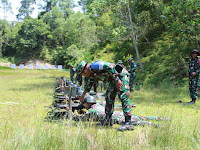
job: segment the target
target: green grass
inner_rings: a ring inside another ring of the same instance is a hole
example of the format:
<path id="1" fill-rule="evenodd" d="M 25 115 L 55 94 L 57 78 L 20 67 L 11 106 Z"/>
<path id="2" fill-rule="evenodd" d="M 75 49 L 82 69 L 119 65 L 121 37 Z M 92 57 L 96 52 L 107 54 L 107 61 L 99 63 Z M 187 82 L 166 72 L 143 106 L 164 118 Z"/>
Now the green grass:
<path id="1" fill-rule="evenodd" d="M 116 129 L 120 126 L 115 124 L 113 128 L 99 128 L 95 127 L 95 122 L 73 122 L 72 128 L 69 128 L 68 121 L 56 122 L 43 122 L 47 112 L 44 107 L 51 104 L 55 78 L 59 76 L 65 76 L 69 78 L 69 73 L 55 70 L 14 70 L 0 69 L 0 142 L 0 149 L 4 150 L 17 149 L 22 150 L 59 149 L 84 150 L 88 149 L 94 150 L 98 149 L 105 150 L 109 149 L 113 150 L 146 149 L 154 150 L 159 149 L 169 149 L 173 150 L 178 149 L 184 150 L 195 149 L 199 149 L 200 145 L 200 103 L 197 99 L 197 104 L 190 106 L 175 103 L 175 101 L 180 100 L 184 102 L 190 101 L 187 84 L 183 87 L 173 87 L 168 85 L 158 88 L 148 88 L 144 86 L 144 88 L 138 91 L 131 92 L 131 103 L 134 103 L 138 106 L 132 110 L 133 114 L 144 116 L 149 116 L 170 117 L 172 121 L 159 121 L 160 126 L 157 128 L 150 126 L 136 126 L 134 131 L 120 132 Z M 6 102 L 13 102 L 18 104 L 6 104 Z"/>
<path id="2" fill-rule="evenodd" d="M 10 70 L 12 68 L 8 67 L 0 66 L 0 69 L 9 69 Z"/>

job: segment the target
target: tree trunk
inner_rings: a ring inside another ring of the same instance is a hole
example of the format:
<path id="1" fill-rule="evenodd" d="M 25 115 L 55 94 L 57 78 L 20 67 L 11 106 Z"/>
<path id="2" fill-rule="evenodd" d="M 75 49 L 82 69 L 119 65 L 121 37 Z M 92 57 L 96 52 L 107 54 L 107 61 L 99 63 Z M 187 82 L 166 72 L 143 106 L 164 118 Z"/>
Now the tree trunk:
<path id="1" fill-rule="evenodd" d="M 129 5 L 127 6 L 129 14 L 130 24 L 132 36 L 133 42 L 134 40 L 134 45 L 137 56 L 138 61 L 139 61 L 140 66 L 143 72 L 144 70 L 143 65 L 142 65 L 139 54 L 136 40 L 135 35 L 133 28 L 133 25 L 132 18 Z"/>

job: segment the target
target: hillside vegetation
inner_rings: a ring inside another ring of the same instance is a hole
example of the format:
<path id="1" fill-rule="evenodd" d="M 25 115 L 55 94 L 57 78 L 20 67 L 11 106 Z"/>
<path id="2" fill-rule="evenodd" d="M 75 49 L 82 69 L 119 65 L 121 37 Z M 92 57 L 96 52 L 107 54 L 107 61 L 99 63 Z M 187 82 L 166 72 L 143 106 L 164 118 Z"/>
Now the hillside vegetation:
<path id="1" fill-rule="evenodd" d="M 84 12 L 74 12 L 72 8 L 74 7 L 72 0 L 53 0 L 49 1 L 43 0 L 42 9 L 37 18 L 31 18 L 30 15 L 32 11 L 32 5 L 35 1 L 32 0 L 25 3 L 19 8 L 21 13 L 17 15 L 20 22 L 15 22 L 11 23 L 5 20 L 0 20 L 0 54 L 3 60 L 9 58 L 11 62 L 18 64 L 27 60 L 41 59 L 52 64 L 75 65 L 83 60 L 90 62 L 94 60 L 99 59 L 111 62 L 116 62 L 120 59 L 128 66 L 127 58 L 133 57 L 136 62 L 138 67 L 137 72 L 137 80 L 141 80 L 148 84 L 158 85 L 162 82 L 170 82 L 174 85 L 183 83 L 191 49 L 199 49 L 200 21 L 200 9 L 199 0 L 137 0 L 133 1 L 125 0 L 80 0 L 79 4 L 82 8 Z"/>

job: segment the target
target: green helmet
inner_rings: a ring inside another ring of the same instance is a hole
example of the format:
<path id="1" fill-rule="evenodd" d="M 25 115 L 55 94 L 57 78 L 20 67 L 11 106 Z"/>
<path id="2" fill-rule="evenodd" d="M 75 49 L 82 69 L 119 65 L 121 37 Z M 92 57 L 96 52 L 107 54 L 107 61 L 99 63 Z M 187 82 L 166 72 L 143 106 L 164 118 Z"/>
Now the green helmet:
<path id="1" fill-rule="evenodd" d="M 85 102 L 90 103 L 96 103 L 95 97 L 90 95 L 89 95 L 85 97 L 84 100 Z"/>
<path id="2" fill-rule="evenodd" d="M 82 95 L 84 91 L 81 90 L 77 92 L 79 93 L 76 95 L 81 96 L 82 96 Z"/>
<path id="3" fill-rule="evenodd" d="M 133 58 L 129 58 L 128 61 L 134 60 L 133 59 Z"/>
<path id="4" fill-rule="evenodd" d="M 84 61 L 83 61 L 77 66 L 76 71 L 78 71 L 78 75 L 79 73 L 80 75 L 85 68 L 88 63 Z"/>

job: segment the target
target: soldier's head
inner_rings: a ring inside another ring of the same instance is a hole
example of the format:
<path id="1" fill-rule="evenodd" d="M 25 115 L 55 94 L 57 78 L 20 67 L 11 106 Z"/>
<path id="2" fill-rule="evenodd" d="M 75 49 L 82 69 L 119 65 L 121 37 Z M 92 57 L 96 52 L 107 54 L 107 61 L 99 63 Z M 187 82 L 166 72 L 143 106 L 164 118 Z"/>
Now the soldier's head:
<path id="1" fill-rule="evenodd" d="M 78 71 L 78 74 L 81 74 L 86 77 L 89 77 L 91 73 L 90 64 L 84 61 L 82 61 L 78 66 L 76 70 Z"/>
<path id="2" fill-rule="evenodd" d="M 96 104 L 96 101 L 94 96 L 89 95 L 85 97 L 83 102 L 83 106 L 87 109 L 91 108 L 92 105 Z"/>
<path id="3" fill-rule="evenodd" d="M 197 58 L 195 57 L 199 56 L 199 52 L 195 49 L 193 49 L 191 53 L 191 57 L 193 58 Z"/>
<path id="4" fill-rule="evenodd" d="M 133 58 L 129 58 L 128 61 L 130 63 L 134 62 L 133 61 Z"/>
<path id="5" fill-rule="evenodd" d="M 118 64 L 122 64 L 122 60 L 118 60 L 117 64 L 118 62 Z"/>

